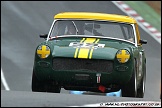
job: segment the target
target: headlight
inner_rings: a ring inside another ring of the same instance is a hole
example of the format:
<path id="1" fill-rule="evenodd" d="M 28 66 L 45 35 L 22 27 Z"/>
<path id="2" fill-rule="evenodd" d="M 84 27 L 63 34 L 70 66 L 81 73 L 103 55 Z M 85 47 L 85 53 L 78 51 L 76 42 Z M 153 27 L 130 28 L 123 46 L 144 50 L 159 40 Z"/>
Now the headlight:
<path id="1" fill-rule="evenodd" d="M 120 63 L 125 63 L 129 60 L 130 56 L 130 53 L 126 50 L 122 49 L 124 50 L 119 50 L 116 55 L 117 59 Z"/>
<path id="2" fill-rule="evenodd" d="M 49 47 L 45 45 L 42 45 L 37 48 L 37 53 L 40 58 L 47 58 L 50 54 L 50 48 Z"/>

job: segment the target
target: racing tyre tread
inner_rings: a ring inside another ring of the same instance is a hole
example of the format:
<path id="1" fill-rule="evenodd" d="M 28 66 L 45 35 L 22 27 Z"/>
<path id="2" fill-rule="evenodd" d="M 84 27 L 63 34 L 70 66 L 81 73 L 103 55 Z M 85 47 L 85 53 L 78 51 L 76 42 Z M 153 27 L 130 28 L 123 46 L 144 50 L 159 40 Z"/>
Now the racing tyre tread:
<path id="1" fill-rule="evenodd" d="M 139 98 L 143 98 L 144 96 L 145 89 L 146 75 L 146 66 L 144 66 L 144 70 L 145 68 L 144 73 L 142 79 L 140 83 L 140 86 L 137 90 L 137 97 Z M 146 65 L 146 64 L 145 63 L 145 65 Z"/>

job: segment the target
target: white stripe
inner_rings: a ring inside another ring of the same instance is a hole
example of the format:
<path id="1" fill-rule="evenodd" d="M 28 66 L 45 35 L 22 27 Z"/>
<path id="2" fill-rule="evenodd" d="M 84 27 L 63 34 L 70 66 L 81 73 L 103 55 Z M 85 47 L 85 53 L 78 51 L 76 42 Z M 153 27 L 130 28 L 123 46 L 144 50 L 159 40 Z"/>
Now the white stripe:
<path id="1" fill-rule="evenodd" d="M 143 25 L 146 26 L 150 26 L 150 24 L 146 22 L 142 22 Z"/>
<path id="2" fill-rule="evenodd" d="M 125 8 L 129 8 L 129 6 L 125 4 L 121 4 L 122 7 Z"/>
<path id="3" fill-rule="evenodd" d="M 127 13 L 131 15 L 132 14 L 137 14 L 137 12 L 133 10 L 128 10 Z"/>
<path id="4" fill-rule="evenodd" d="M 161 33 L 159 32 L 154 34 L 157 36 L 160 36 L 161 38 Z"/>
<path id="5" fill-rule="evenodd" d="M 149 28 L 148 28 L 151 32 L 156 31 L 158 31 L 153 27 Z"/>
<path id="6" fill-rule="evenodd" d="M 5 88 L 5 90 L 10 90 L 10 89 L 6 81 L 3 73 L 2 68 L 1 69 L 1 80 Z"/>
<path id="7" fill-rule="evenodd" d="M 140 16 L 135 17 L 136 20 L 142 20 L 144 19 Z"/>
<path id="8" fill-rule="evenodd" d="M 149 31 L 148 29 L 145 28 L 143 25 L 143 24 L 140 23 L 140 22 L 138 22 L 138 19 L 137 21 L 139 25 L 144 30 L 145 30 L 145 32 L 147 32 L 149 35 L 152 36 L 155 40 L 161 44 L 161 38 L 160 39 L 159 38 L 155 37 L 155 35 Z M 116 1 L 112 1 L 112 3 L 114 3 L 119 9 L 121 9 L 123 12 L 125 12 L 126 14 L 129 15 L 126 10 L 126 11 Z M 119 1 L 118 1 L 119 2 Z M 161 33 L 160 33 L 161 34 Z M 160 35 L 161 36 L 161 35 Z"/>

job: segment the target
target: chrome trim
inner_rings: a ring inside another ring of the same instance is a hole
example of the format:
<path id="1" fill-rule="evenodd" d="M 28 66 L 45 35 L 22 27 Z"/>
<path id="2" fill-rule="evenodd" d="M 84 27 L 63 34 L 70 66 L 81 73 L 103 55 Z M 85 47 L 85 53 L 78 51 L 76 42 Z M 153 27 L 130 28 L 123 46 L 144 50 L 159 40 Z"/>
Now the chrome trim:
<path id="1" fill-rule="evenodd" d="M 54 20 L 50 28 L 47 38 L 46 43 L 49 39 L 50 34 L 51 36 L 52 30 L 54 28 L 54 24 L 56 20 Z"/>
<path id="2" fill-rule="evenodd" d="M 137 48 L 137 36 L 135 26 L 134 24 L 131 24 L 133 28 L 134 33 L 133 31 L 134 34 L 135 40 L 135 45 Z"/>
<path id="3" fill-rule="evenodd" d="M 131 44 L 135 45 L 135 43 L 128 40 L 118 38 L 110 37 L 97 36 L 85 35 L 60 35 L 62 36 L 57 36 L 57 38 L 61 37 L 59 38 L 63 37 L 67 38 L 65 37 L 85 37 L 90 38 L 88 37 L 93 38 L 98 38 L 109 39 L 118 40 L 131 43 Z M 53 39 L 55 38 L 54 36 Z"/>

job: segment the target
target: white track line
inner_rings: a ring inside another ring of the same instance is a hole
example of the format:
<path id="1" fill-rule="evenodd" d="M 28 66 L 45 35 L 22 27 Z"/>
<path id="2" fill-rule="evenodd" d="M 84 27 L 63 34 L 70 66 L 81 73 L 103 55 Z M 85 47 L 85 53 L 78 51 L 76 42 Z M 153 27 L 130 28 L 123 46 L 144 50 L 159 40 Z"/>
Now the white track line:
<path id="1" fill-rule="evenodd" d="M 10 89 L 5 79 L 5 77 L 3 73 L 2 68 L 1 69 L 1 80 L 4 86 L 5 90 L 9 91 Z"/>

